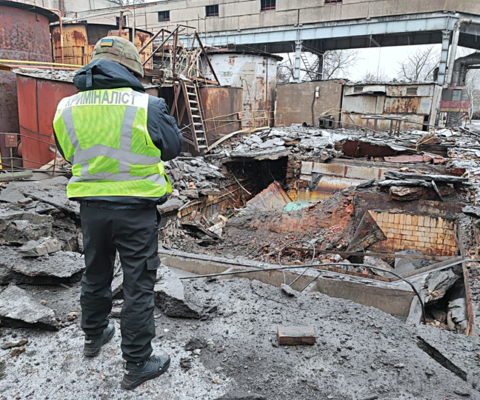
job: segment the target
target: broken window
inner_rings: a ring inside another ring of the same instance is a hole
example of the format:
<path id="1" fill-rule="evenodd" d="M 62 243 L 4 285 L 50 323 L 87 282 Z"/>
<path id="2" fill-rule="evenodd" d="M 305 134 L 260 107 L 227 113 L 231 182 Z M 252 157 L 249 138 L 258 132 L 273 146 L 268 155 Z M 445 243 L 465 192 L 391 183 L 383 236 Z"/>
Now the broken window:
<path id="1" fill-rule="evenodd" d="M 418 87 L 409 87 L 411 88 L 407 88 L 407 95 L 417 95 L 418 89 Z"/>
<path id="2" fill-rule="evenodd" d="M 170 11 L 162 11 L 158 12 L 158 22 L 163 22 L 170 21 Z"/>
<path id="3" fill-rule="evenodd" d="M 359 93 L 363 92 L 364 87 L 362 86 L 355 86 L 354 89 L 354 93 Z"/>
<path id="4" fill-rule="evenodd" d="M 206 6 L 206 17 L 218 17 L 219 15 L 219 6 L 217 5 L 209 5 L 211 6 Z"/>
<path id="5" fill-rule="evenodd" d="M 276 0 L 261 0 L 261 10 L 264 11 L 271 10 L 275 10 L 276 8 Z"/>

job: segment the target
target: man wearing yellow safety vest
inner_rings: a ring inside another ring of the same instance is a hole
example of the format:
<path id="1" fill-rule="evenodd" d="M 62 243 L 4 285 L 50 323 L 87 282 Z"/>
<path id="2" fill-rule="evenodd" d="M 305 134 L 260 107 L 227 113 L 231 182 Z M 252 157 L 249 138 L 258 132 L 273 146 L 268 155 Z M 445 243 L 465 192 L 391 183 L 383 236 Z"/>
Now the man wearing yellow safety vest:
<path id="1" fill-rule="evenodd" d="M 96 44 L 91 63 L 79 70 L 73 81 L 80 93 L 60 101 L 54 120 L 55 140 L 62 155 L 72 166 L 72 177 L 67 188 L 68 199 L 80 201 L 86 270 L 83 277 L 81 295 L 82 317 L 81 326 L 85 333 L 84 355 L 91 357 L 99 354 L 101 347 L 113 337 L 115 328 L 108 320 L 112 305 L 111 287 L 116 249 L 119 253 L 124 275 L 123 287 L 124 301 L 121 318 L 122 350 L 126 363 L 122 386 L 127 389 L 133 389 L 145 381 L 159 376 L 169 368 L 170 360 L 167 355 L 153 356 L 151 342 L 155 335 L 153 290 L 158 266 L 158 222 L 156 206 L 166 200 L 166 194 L 172 190 L 162 162 L 175 158 L 180 153 L 183 139 L 174 119 L 169 114 L 164 100 L 145 94 L 144 87 L 135 76 L 143 77 L 143 70 L 138 52 L 132 43 L 120 37 L 105 37 Z"/>

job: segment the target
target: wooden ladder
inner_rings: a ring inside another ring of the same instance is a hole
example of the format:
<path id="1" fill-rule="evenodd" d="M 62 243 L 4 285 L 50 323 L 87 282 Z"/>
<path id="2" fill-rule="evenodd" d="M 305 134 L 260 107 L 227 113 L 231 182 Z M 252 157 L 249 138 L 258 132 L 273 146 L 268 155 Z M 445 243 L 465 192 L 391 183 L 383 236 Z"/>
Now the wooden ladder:
<path id="1" fill-rule="evenodd" d="M 184 91 L 185 95 L 185 99 L 194 145 L 197 151 L 203 153 L 208 150 L 208 143 L 204 119 L 202 115 L 201 108 L 200 98 L 197 87 L 195 83 L 182 81 Z"/>

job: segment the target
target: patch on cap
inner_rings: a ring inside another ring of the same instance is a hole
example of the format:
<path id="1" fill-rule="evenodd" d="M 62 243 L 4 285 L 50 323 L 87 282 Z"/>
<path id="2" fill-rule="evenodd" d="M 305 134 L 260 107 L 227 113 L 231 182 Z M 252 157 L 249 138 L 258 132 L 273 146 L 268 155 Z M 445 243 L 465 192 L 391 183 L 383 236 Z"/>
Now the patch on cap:
<path id="1" fill-rule="evenodd" d="M 113 45 L 113 39 L 102 39 L 100 43 L 101 47 L 112 47 Z"/>

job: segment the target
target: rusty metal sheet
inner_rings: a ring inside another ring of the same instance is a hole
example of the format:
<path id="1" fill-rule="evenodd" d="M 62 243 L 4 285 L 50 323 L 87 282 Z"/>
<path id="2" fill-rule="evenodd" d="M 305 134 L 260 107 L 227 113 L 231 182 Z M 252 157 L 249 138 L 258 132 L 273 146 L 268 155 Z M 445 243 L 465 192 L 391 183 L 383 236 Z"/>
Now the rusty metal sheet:
<path id="1" fill-rule="evenodd" d="M 342 145 L 342 150 L 344 154 L 350 157 L 360 158 L 367 157 L 386 157 L 399 155 L 404 154 L 413 154 L 417 153 L 413 150 L 407 149 L 402 150 L 393 148 L 386 144 L 385 145 L 375 144 L 370 143 L 357 140 L 348 140 Z"/>
<path id="2" fill-rule="evenodd" d="M 393 114 L 423 114 L 427 115 L 430 113 L 431 105 L 431 99 L 427 98 L 417 97 L 398 97 L 394 98 L 388 97 L 385 103 L 385 107 L 382 113 Z"/>
<path id="3" fill-rule="evenodd" d="M 212 65 L 216 72 L 221 84 L 243 88 L 243 127 L 252 127 L 273 126 L 276 82 L 276 76 L 277 64 L 279 57 L 273 55 L 244 52 L 243 53 L 223 51 L 221 52 L 209 52 L 208 56 Z M 212 79 L 213 75 L 208 69 L 205 72 L 207 78 Z"/>
<path id="4" fill-rule="evenodd" d="M 38 7 L 36 8 L 20 3 L 8 2 L 7 6 L 4 2 L 0 6 L 0 58 L 14 60 L 24 60 L 52 62 L 52 51 L 50 37 L 49 23 L 59 19 L 54 13 Z M 16 77 L 13 72 L 0 70 L 0 126 L 2 132 L 19 133 L 16 81 Z M 9 163 L 10 151 L 6 144 L 4 135 L 0 135 L 0 149 L 2 162 Z M 21 166 L 21 163 L 15 164 Z"/>
<path id="5" fill-rule="evenodd" d="M 252 206 L 256 209 L 266 211 L 283 210 L 287 204 L 291 203 L 291 200 L 279 183 L 274 182 L 252 199 L 247 202 L 247 204 Z"/>
<path id="6" fill-rule="evenodd" d="M 53 137 L 53 128 L 52 124 L 57 106 L 62 98 L 75 94 L 77 91 L 73 83 L 53 80 L 41 79 L 31 76 L 17 74 L 18 105 L 19 111 L 20 133 L 22 136 L 22 156 L 24 159 L 24 167 L 29 168 L 38 168 L 54 159 L 55 143 Z"/>
<path id="7" fill-rule="evenodd" d="M 312 191 L 310 183 L 301 179 L 298 183 L 298 190 L 297 201 L 306 202 L 323 200 L 332 196 L 337 192 L 341 191 L 349 187 L 358 185 L 358 184 L 366 182 L 366 180 L 331 176 L 322 176 L 317 185 Z"/>
<path id="8" fill-rule="evenodd" d="M 243 89 L 235 87 L 224 87 L 206 86 L 199 89 L 201 105 L 205 121 L 206 132 L 208 143 L 213 143 L 225 135 L 241 130 L 242 126 L 240 114 L 243 109 L 242 104 Z"/>

